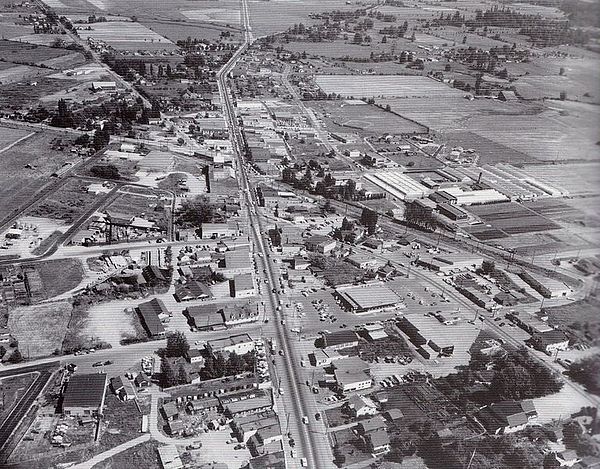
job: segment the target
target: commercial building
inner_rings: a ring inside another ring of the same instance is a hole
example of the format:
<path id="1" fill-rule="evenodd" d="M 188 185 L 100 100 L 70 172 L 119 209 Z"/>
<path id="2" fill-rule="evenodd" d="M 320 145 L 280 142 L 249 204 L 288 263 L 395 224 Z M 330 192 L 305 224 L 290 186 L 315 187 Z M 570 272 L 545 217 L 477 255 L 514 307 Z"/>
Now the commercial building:
<path id="1" fill-rule="evenodd" d="M 509 201 L 508 197 L 495 189 L 466 190 L 461 187 L 449 187 L 440 192 L 445 192 L 455 197 L 457 206 L 484 204 Z"/>
<path id="2" fill-rule="evenodd" d="M 338 288 L 335 292 L 334 296 L 342 308 L 355 313 L 360 314 L 376 312 L 394 308 L 401 304 L 401 299 L 396 293 L 383 284 L 376 283 L 364 285 Z"/>
<path id="3" fill-rule="evenodd" d="M 117 84 L 113 81 L 93 81 L 91 87 L 92 85 L 92 90 L 97 91 L 102 91 L 107 90 L 111 91 L 117 89 Z"/>
<path id="4" fill-rule="evenodd" d="M 406 200 L 409 201 L 422 198 L 431 192 L 428 188 L 407 175 L 398 170 L 385 171 L 385 172 L 365 174 L 364 178 L 382 189 L 391 196 L 392 199 Z"/>
<path id="5" fill-rule="evenodd" d="M 156 298 L 148 302 L 142 303 L 136 308 L 144 328 L 150 337 L 155 338 L 160 338 L 165 336 L 165 330 L 160 318 L 161 314 L 164 318 L 164 315 L 169 316 L 169 312 L 163 302 L 159 299 Z"/>
<path id="6" fill-rule="evenodd" d="M 366 371 L 370 367 L 363 361 L 356 357 L 350 357 L 343 360 L 339 360 L 332 364 L 337 389 L 341 392 L 351 392 L 370 388 L 372 385 L 372 380 Z"/>
<path id="7" fill-rule="evenodd" d="M 189 325 L 198 329 L 199 330 L 217 330 L 226 328 L 225 322 L 223 316 L 215 305 L 200 305 L 198 306 L 190 306 L 183 311 L 184 316 L 186 316 Z"/>
<path id="8" fill-rule="evenodd" d="M 206 345 L 207 350 L 212 354 L 223 353 L 235 353 L 238 355 L 243 355 L 255 349 L 255 342 L 248 334 L 244 333 L 244 334 L 235 335 L 218 339 L 209 340 Z"/>
<path id="9" fill-rule="evenodd" d="M 398 322 L 398 326 L 410 339 L 412 343 L 426 351 L 429 355 L 424 358 L 431 358 L 432 353 L 429 350 L 429 348 L 435 352 L 435 356 L 439 355 L 446 356 L 451 356 L 454 351 L 454 344 L 450 341 L 446 332 L 446 328 L 451 327 L 440 323 L 437 319 L 427 315 L 418 314 L 402 317 Z"/>
<path id="10" fill-rule="evenodd" d="M 252 296 L 256 294 L 253 278 L 253 275 L 250 273 L 233 276 L 235 277 L 230 280 L 230 295 L 235 298 L 242 298 Z"/>
<path id="11" fill-rule="evenodd" d="M 468 218 L 468 214 L 463 210 L 455 206 L 448 203 L 442 203 L 437 205 L 437 209 L 440 214 L 452 220 L 456 221 L 460 220 L 464 220 Z"/>
<path id="12" fill-rule="evenodd" d="M 534 315 L 525 313 L 521 314 L 511 313 L 507 313 L 505 317 L 513 322 L 522 329 L 532 335 L 548 332 L 554 330 L 547 322 L 543 321 Z"/>
<path id="13" fill-rule="evenodd" d="M 323 334 L 323 348 L 328 352 L 334 350 L 338 350 L 358 346 L 359 338 L 356 332 L 348 330 L 335 331 L 337 332 Z"/>
<path id="14" fill-rule="evenodd" d="M 227 396 L 223 398 L 220 397 L 221 406 L 226 416 L 230 418 L 234 418 L 241 416 L 259 413 L 272 409 L 273 403 L 270 392 L 256 391 L 246 397 L 242 394 Z"/>
<path id="15" fill-rule="evenodd" d="M 305 246 L 308 251 L 312 252 L 316 252 L 322 254 L 326 254 L 332 251 L 337 245 L 336 241 L 331 238 L 327 236 L 321 235 L 313 235 L 305 240 Z"/>
<path id="16" fill-rule="evenodd" d="M 63 394 L 62 407 L 63 414 L 70 416 L 94 416 L 102 414 L 106 393 L 107 375 L 103 373 L 97 374 L 74 374 L 66 384 L 66 388 Z"/>
<path id="17" fill-rule="evenodd" d="M 235 436 L 241 442 L 246 442 L 260 428 L 273 425 L 278 423 L 277 416 L 273 410 L 268 410 L 264 412 L 237 417 L 233 420 L 231 425 Z"/>
<path id="18" fill-rule="evenodd" d="M 201 282 L 194 280 L 188 280 L 185 284 L 181 285 L 177 285 L 175 291 L 175 297 L 178 302 L 196 300 L 207 300 L 212 298 L 212 293 L 207 285 Z"/>
<path id="19" fill-rule="evenodd" d="M 258 304 L 249 304 L 241 305 L 227 305 L 221 310 L 226 326 L 230 327 L 236 325 L 249 323 L 257 321 L 259 317 L 259 313 Z"/>
<path id="20" fill-rule="evenodd" d="M 551 278 L 542 276 L 532 273 L 523 271 L 519 275 L 523 280 L 539 293 L 546 298 L 554 298 L 568 295 L 572 291 L 565 283 Z"/>
<path id="21" fill-rule="evenodd" d="M 333 361 L 344 358 L 344 356 L 340 355 L 337 351 L 333 350 L 325 350 L 317 349 L 312 355 L 311 362 L 314 366 L 319 367 L 330 365 Z"/>
<path id="22" fill-rule="evenodd" d="M 463 271 L 464 270 L 480 268 L 484 260 L 482 257 L 465 253 L 456 254 L 455 252 L 451 254 L 442 254 L 433 256 L 425 254 L 426 255 L 419 255 L 417 262 L 417 264 L 429 269 L 447 274 Z"/>

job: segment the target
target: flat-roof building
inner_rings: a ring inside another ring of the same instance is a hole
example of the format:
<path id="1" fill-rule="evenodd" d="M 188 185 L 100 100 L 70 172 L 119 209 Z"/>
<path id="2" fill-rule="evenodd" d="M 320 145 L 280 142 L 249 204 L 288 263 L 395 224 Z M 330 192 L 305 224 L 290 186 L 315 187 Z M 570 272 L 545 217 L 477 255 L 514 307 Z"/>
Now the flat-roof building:
<path id="1" fill-rule="evenodd" d="M 360 314 L 380 311 L 397 307 L 401 302 L 400 297 L 392 290 L 382 284 L 369 284 L 365 285 L 339 288 L 335 291 L 334 295 L 344 309 Z"/>
<path id="2" fill-rule="evenodd" d="M 226 337 L 207 341 L 206 347 L 209 352 L 213 354 L 220 353 L 235 353 L 238 355 L 242 355 L 255 349 L 255 342 L 247 333 Z"/>
<path id="3" fill-rule="evenodd" d="M 440 322 L 435 318 L 428 315 L 415 314 L 410 316 L 404 316 L 398 322 L 398 326 L 410 339 L 413 344 L 424 349 L 430 355 L 432 355 L 428 348 L 430 348 L 434 351 L 436 356 L 441 355 L 449 356 L 453 354 L 454 350 L 454 344 L 450 342 L 449 338 L 444 329 L 451 326 L 447 326 Z M 431 357 L 419 352 L 426 358 L 431 358 Z"/>
<path id="4" fill-rule="evenodd" d="M 343 360 L 339 360 L 332 364 L 337 387 L 342 392 L 350 392 L 370 388 L 372 385 L 372 379 L 365 370 L 369 368 L 366 362 L 363 361 L 357 357 L 350 357 Z"/>
<path id="5" fill-rule="evenodd" d="M 337 332 L 323 334 L 324 349 L 328 351 L 334 350 L 338 350 L 346 348 L 354 347 L 358 345 L 359 339 L 357 333 L 353 331 L 347 330 L 335 331 Z"/>

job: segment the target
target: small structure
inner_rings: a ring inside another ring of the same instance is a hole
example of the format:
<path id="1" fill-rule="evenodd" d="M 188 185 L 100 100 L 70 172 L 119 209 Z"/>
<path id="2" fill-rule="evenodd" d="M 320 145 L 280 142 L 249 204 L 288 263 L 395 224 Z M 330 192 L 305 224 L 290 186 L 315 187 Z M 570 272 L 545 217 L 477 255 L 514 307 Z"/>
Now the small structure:
<path id="1" fill-rule="evenodd" d="M 158 453 L 161 464 L 164 469 L 180 469 L 184 467 L 182 461 L 180 457 L 177 449 L 175 445 L 169 445 L 163 446 L 157 448 Z"/>
<path id="2" fill-rule="evenodd" d="M 477 412 L 476 418 L 490 434 L 503 434 L 512 433 L 524 429 L 531 420 L 537 418 L 537 413 L 533 401 L 528 400 L 524 401 L 505 401 L 494 403 L 484 407 Z"/>

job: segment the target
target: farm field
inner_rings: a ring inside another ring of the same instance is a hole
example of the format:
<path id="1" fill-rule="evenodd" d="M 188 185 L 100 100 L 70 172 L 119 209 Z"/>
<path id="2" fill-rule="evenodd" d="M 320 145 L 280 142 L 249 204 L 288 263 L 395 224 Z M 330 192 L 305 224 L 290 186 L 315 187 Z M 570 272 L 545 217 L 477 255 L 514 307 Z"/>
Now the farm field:
<path id="1" fill-rule="evenodd" d="M 56 350 L 60 350 L 72 309 L 72 305 L 66 301 L 48 303 L 16 308 L 10 312 L 8 324 L 11 335 L 18 340 L 21 353 L 26 358 L 44 357 L 50 355 Z"/>
<path id="2" fill-rule="evenodd" d="M 439 42 L 439 44 L 432 43 L 435 45 L 440 45 L 443 43 L 450 45 L 457 44 L 463 44 L 463 40 L 466 36 L 466 42 L 464 43 L 464 47 L 475 47 L 488 49 L 492 47 L 502 47 L 508 43 L 500 41 L 487 37 L 481 36 L 477 34 L 463 32 L 462 28 L 447 26 L 446 27 L 434 28 L 430 30 L 431 37 L 435 37 Z M 427 42 L 419 40 L 419 35 L 415 36 L 419 42 Z"/>
<path id="3" fill-rule="evenodd" d="M 55 93 L 63 91 L 68 88 L 79 83 L 70 77 L 66 77 L 62 79 L 55 79 L 44 76 L 33 76 L 29 77 L 32 81 L 23 82 L 22 74 L 16 81 L 21 81 L 17 83 L 8 83 L 0 86 L 0 107 L 7 110 L 12 109 L 19 109 L 29 106 L 37 106 L 41 102 L 52 100 L 51 96 Z M 44 69 L 33 69 L 37 73 Z M 35 82 L 35 86 L 31 85 Z M 2 72 L 0 70 L 0 77 Z"/>
<path id="4" fill-rule="evenodd" d="M 360 104 L 349 104 L 344 102 L 334 101 L 315 101 L 307 104 L 320 113 L 324 115 L 330 129 L 330 123 L 346 131 L 359 129 L 369 133 L 377 134 L 386 133 L 402 133 L 425 132 L 426 128 L 400 116 L 385 111 L 375 106 L 364 103 Z"/>
<path id="5" fill-rule="evenodd" d="M 233 35 L 228 39 L 232 42 L 241 42 L 241 36 L 238 29 L 233 27 L 239 25 L 233 25 L 230 27 L 214 24 L 189 22 L 185 23 L 179 22 L 156 20 L 141 20 L 140 23 L 154 32 L 170 40 L 175 43 L 179 40 L 184 40 L 189 37 L 194 38 L 210 40 L 218 40 L 222 32 L 226 31 Z"/>
<path id="6" fill-rule="evenodd" d="M 210 8 L 204 8 L 197 10 L 185 10 L 181 12 L 185 17 L 191 20 L 213 23 L 220 23 L 234 25 L 239 25 L 241 21 L 240 10 L 234 7 L 228 8 L 208 7 Z"/>
<path id="7" fill-rule="evenodd" d="M 283 45 L 284 49 L 290 52 L 301 53 L 305 52 L 310 56 L 312 55 L 335 59 L 340 59 L 347 56 L 357 58 L 368 58 L 372 52 L 391 52 L 392 44 L 376 44 L 375 47 L 371 46 L 353 44 L 347 41 L 341 40 L 337 40 L 332 42 L 291 42 Z"/>
<path id="8" fill-rule="evenodd" d="M 35 196 L 35 192 L 42 188 L 49 180 L 51 173 L 61 167 L 63 163 L 72 159 L 73 155 L 66 151 L 52 150 L 52 141 L 57 138 L 57 134 L 50 132 L 39 132 L 0 154 L 0 163 L 3 169 L 0 173 L 0 213 L 8 214 L 20 205 Z M 28 164 L 34 169 L 25 169 Z M 39 148 L 45 148 L 44 152 L 40 152 Z"/>
<path id="9" fill-rule="evenodd" d="M 86 40 L 89 38 L 106 42 L 110 46 L 118 50 L 134 49 L 145 50 L 173 50 L 178 48 L 168 39 L 152 31 L 140 23 L 134 22 L 104 22 L 86 26 L 86 29 L 79 29 L 78 33 L 80 37 Z"/>
<path id="10" fill-rule="evenodd" d="M 16 129 L 8 127 L 0 127 L 0 154 L 8 146 L 13 144 L 22 138 L 32 133 L 32 132 L 27 130 L 21 129 Z"/>
<path id="11" fill-rule="evenodd" d="M 442 83 L 426 77 L 416 76 L 394 76 L 378 75 L 357 77 L 352 75 L 339 75 L 333 76 L 319 75 L 314 79 L 324 92 L 339 94 L 346 97 L 352 96 L 357 97 L 379 97 L 383 98 L 392 97 L 415 97 L 424 96 L 438 99 L 456 96 L 462 96 L 464 92 L 452 88 Z"/>
<path id="12" fill-rule="evenodd" d="M 49 73 L 49 70 L 32 66 L 20 65 L 13 65 L 10 63 L 6 63 L 6 68 L 2 67 L 0 69 L 0 88 L 3 92 L 0 95 L 0 102 L 3 101 L 2 97 L 8 98 L 9 97 L 2 88 L 7 85 L 25 80 L 39 81 L 42 78 Z M 28 82 L 27 86 L 32 87 Z"/>
<path id="13" fill-rule="evenodd" d="M 532 105 L 521 103 L 509 103 L 496 100 L 483 99 L 471 100 L 466 99 L 462 96 L 447 97 L 441 101 L 424 96 L 422 97 L 400 98 L 394 98 L 377 101 L 383 105 L 389 104 L 392 110 L 406 117 L 410 118 L 427 126 L 434 130 L 440 131 L 447 130 L 464 129 L 465 122 L 476 120 L 481 116 L 492 115 L 499 117 L 535 113 L 540 111 L 541 107 L 536 104 Z"/>
<path id="14" fill-rule="evenodd" d="M 469 232 L 480 240 L 487 240 L 506 237 L 513 235 L 518 235 L 524 233 L 553 230 L 560 228 L 553 221 L 517 203 L 508 202 L 500 204 L 478 205 L 468 207 L 468 211 L 479 217 L 484 221 L 485 225 L 476 225 L 468 229 Z"/>

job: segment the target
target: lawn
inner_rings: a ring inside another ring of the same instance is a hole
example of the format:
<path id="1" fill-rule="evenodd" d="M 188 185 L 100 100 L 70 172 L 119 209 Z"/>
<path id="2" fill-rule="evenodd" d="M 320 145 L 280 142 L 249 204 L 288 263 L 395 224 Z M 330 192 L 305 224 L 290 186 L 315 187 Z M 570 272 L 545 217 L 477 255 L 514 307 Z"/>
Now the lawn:
<path id="1" fill-rule="evenodd" d="M 8 377 L 0 379 L 0 392 L 3 397 L 2 406 L 0 409 L 0 422 L 2 422 L 14 406 L 37 377 L 37 373 L 29 373 L 20 375 Z"/>
<path id="2" fill-rule="evenodd" d="M 97 195 L 86 191 L 89 184 L 77 179 L 70 179 L 66 184 L 39 203 L 28 213 L 31 215 L 41 217 L 61 220 L 67 223 L 72 223 L 94 204 Z"/>
<path id="3" fill-rule="evenodd" d="M 10 311 L 8 325 L 11 335 L 19 342 L 19 349 L 25 358 L 35 358 L 48 356 L 61 349 L 63 340 L 71 316 L 72 306 L 69 301 L 60 301 L 16 308 Z"/>

